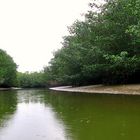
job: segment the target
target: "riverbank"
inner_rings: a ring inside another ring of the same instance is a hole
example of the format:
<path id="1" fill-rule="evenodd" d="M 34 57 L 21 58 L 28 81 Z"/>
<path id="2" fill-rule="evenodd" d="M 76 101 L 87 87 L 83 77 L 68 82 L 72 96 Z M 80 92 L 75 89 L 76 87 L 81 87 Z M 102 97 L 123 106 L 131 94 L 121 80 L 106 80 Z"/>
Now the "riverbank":
<path id="1" fill-rule="evenodd" d="M 115 85 L 111 86 L 99 85 L 83 86 L 79 87 L 65 86 L 61 87 L 57 87 L 49 88 L 52 90 L 58 91 L 73 92 L 91 93 L 97 93 L 102 94 L 100 93 L 109 94 L 121 94 L 136 95 L 140 95 L 140 84 L 131 84 L 127 85 Z"/>
<path id="2" fill-rule="evenodd" d="M 4 91 L 9 90 L 12 88 L 0 88 L 0 91 Z"/>
<path id="3" fill-rule="evenodd" d="M 0 91 L 4 91 L 11 90 L 17 90 L 22 88 L 10 87 L 12 88 L 0 88 Z"/>

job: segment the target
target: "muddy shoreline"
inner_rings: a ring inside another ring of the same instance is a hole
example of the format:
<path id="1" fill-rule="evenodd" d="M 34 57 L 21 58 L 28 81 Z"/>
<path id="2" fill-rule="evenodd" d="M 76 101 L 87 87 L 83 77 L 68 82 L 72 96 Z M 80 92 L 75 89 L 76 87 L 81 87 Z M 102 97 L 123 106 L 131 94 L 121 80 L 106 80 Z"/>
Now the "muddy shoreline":
<path id="1" fill-rule="evenodd" d="M 140 95 L 140 84 L 131 84 L 129 85 L 115 85 L 111 86 L 99 85 L 92 85 L 88 86 L 74 87 L 70 86 L 56 87 L 50 88 L 50 90 L 60 91 L 71 92 L 75 92 L 88 93 L 92 93 L 107 94 L 119 94 L 134 95 Z"/>

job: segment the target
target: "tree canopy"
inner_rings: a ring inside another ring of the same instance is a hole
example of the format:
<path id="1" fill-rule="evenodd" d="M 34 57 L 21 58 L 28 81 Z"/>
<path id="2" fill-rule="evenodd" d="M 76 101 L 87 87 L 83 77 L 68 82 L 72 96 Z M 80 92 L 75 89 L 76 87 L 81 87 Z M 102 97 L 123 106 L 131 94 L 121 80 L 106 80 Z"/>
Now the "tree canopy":
<path id="1" fill-rule="evenodd" d="M 91 10 L 85 14 L 85 21 L 76 21 L 69 29 L 69 35 L 64 37 L 62 45 L 63 47 L 54 53 L 54 58 L 50 62 L 50 66 L 45 69 L 45 73 L 48 78 L 62 84 L 71 84 L 75 85 L 94 84 L 101 83 L 110 84 L 131 83 L 140 82 L 140 36 L 140 0 L 106 0 L 105 4 L 99 5 L 95 3 L 90 3 Z"/>
<path id="2" fill-rule="evenodd" d="M 15 85 L 16 83 L 16 70 L 17 66 L 13 60 L 11 56 L 10 56 L 4 51 L 0 49 L 0 87 L 10 87 Z"/>

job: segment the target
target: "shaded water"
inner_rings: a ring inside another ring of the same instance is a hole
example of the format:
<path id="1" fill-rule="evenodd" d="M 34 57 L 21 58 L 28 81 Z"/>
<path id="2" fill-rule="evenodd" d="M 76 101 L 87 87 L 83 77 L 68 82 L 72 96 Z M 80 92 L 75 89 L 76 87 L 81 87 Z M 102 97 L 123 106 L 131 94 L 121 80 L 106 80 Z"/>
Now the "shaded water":
<path id="1" fill-rule="evenodd" d="M 139 140 L 140 138 L 140 96 L 113 95 L 78 93 L 67 93 L 55 92 L 44 90 L 21 90 L 17 91 L 6 91 L 0 92 L 0 140 Z"/>

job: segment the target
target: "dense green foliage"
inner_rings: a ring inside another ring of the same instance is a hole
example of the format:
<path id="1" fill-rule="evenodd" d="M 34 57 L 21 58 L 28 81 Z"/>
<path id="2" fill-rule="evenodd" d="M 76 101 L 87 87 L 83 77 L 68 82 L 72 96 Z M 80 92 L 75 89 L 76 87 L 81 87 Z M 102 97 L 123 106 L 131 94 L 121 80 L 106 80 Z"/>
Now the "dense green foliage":
<path id="1" fill-rule="evenodd" d="M 108 84 L 136 83 L 140 82 L 140 0 L 106 0 L 105 4 L 99 5 L 95 3 L 90 3 L 91 10 L 86 13 L 84 21 L 76 21 L 69 29 L 69 35 L 63 38 L 62 48 L 58 50 L 54 53 L 54 58 L 50 62 L 49 66 L 44 68 L 43 72 L 25 73 L 17 73 L 17 85 L 20 87 L 40 87 L 62 85 L 76 85 L 97 84 L 101 83 Z M 5 51 L 0 50 L 0 86 L 11 86 L 15 83 L 16 75 L 16 65 L 13 61 L 11 57 L 4 52 Z"/>
<path id="2" fill-rule="evenodd" d="M 41 72 L 35 72 L 31 73 L 27 72 L 23 73 L 18 72 L 17 75 L 18 86 L 20 87 L 27 88 L 34 88 L 43 87 L 47 86 L 44 80 L 43 75 L 45 75 Z"/>
<path id="3" fill-rule="evenodd" d="M 71 84 L 75 85 L 92 84 L 101 83 L 110 84 L 131 83 L 140 82 L 140 0 L 106 0 L 106 3 L 103 5 L 98 5 L 94 3 L 90 3 L 91 10 L 85 15 L 85 21 L 76 21 L 69 29 L 69 35 L 64 37 L 63 45 L 62 49 L 59 50 L 54 53 L 54 58 L 50 62 L 50 66 L 45 68 L 44 70 L 46 77 L 50 82 L 54 81 L 60 84 Z"/>
<path id="4" fill-rule="evenodd" d="M 17 66 L 14 62 L 12 58 L 4 51 L 0 49 L 0 87 L 10 87 L 15 85 L 16 81 L 16 70 Z"/>

